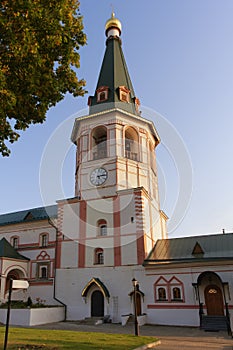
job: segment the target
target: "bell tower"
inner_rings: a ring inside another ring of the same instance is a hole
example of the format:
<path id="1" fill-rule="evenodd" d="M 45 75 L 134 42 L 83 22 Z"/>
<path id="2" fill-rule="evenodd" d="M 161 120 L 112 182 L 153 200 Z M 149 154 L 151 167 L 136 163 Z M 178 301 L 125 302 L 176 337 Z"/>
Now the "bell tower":
<path id="1" fill-rule="evenodd" d="M 152 122 L 143 118 L 140 112 L 140 103 L 135 94 L 122 49 L 121 33 L 122 29 L 121 23 L 113 14 L 105 24 L 106 42 L 106 48 L 94 95 L 88 97 L 89 114 L 75 120 L 71 138 L 76 147 L 75 197 L 58 203 L 62 214 L 60 222 L 60 230 L 64 235 L 72 238 L 78 242 L 77 259 L 79 268 L 103 266 L 114 266 L 141 265 L 157 239 L 166 238 L 166 216 L 160 209 L 155 150 L 160 141 L 159 136 Z"/>

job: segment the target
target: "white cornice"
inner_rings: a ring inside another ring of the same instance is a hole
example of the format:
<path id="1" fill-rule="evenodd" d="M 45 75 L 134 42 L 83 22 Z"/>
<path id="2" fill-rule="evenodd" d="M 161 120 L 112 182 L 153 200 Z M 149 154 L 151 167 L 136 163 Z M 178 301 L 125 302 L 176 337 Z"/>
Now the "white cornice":
<path id="1" fill-rule="evenodd" d="M 75 119 L 74 125 L 71 136 L 71 140 L 74 144 L 76 141 L 76 136 L 78 132 L 79 125 L 78 125 L 80 121 L 87 120 L 108 114 L 113 112 L 117 112 L 130 117 L 144 123 L 146 122 L 149 126 L 153 135 L 154 135 L 157 140 L 158 144 L 160 142 L 160 138 L 156 129 L 153 122 L 149 120 L 144 118 L 128 112 L 124 110 L 122 110 L 118 108 L 115 108 L 107 110 L 104 111 L 89 115 L 82 116 Z"/>

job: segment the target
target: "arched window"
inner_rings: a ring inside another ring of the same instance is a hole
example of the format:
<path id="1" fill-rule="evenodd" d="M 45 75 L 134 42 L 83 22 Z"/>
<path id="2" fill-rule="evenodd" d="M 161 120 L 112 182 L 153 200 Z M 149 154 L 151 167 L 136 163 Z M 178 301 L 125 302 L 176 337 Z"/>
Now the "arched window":
<path id="1" fill-rule="evenodd" d="M 102 248 L 97 248 L 95 249 L 94 258 L 94 263 L 97 264 L 104 264 L 104 252 Z"/>
<path id="2" fill-rule="evenodd" d="M 11 240 L 11 245 L 15 248 L 13 249 L 18 249 L 19 243 L 19 238 L 17 237 L 12 237 Z"/>
<path id="3" fill-rule="evenodd" d="M 162 287 L 158 288 L 158 300 L 167 300 L 166 289 Z"/>
<path id="4" fill-rule="evenodd" d="M 102 219 L 100 219 L 99 221 L 98 219 L 97 226 L 97 235 L 102 236 L 106 236 L 107 234 L 107 224 L 106 220 Z"/>
<path id="5" fill-rule="evenodd" d="M 181 292 L 180 288 L 176 287 L 175 286 L 172 290 L 172 295 L 174 300 L 181 300 Z"/>
<path id="6" fill-rule="evenodd" d="M 138 156 L 139 149 L 138 146 L 138 136 L 137 131 L 130 127 L 126 129 L 125 134 L 125 157 L 137 161 L 139 157 Z"/>
<path id="7" fill-rule="evenodd" d="M 42 279 L 47 279 L 49 278 L 50 264 L 49 262 L 39 262 L 41 263 L 37 263 L 37 278 Z"/>
<path id="8" fill-rule="evenodd" d="M 93 159 L 99 159 L 107 157 L 107 131 L 106 127 L 102 126 L 95 128 L 92 133 L 92 151 Z"/>
<path id="9" fill-rule="evenodd" d="M 46 279 L 47 277 L 47 267 L 43 266 L 45 267 L 41 267 L 41 277 L 42 279 Z"/>
<path id="10" fill-rule="evenodd" d="M 166 279 L 162 276 L 160 276 L 154 285 L 155 297 L 155 302 L 163 301 L 170 302 L 184 302 L 184 294 L 183 283 L 178 278 L 174 276 L 169 279 L 169 280 Z"/>
<path id="11" fill-rule="evenodd" d="M 107 226 L 108 225 L 104 224 L 100 226 L 100 235 L 102 236 L 106 236 L 107 234 Z"/>
<path id="12" fill-rule="evenodd" d="M 97 103 L 102 102 L 108 100 L 108 96 L 109 88 L 106 86 L 101 86 L 98 90 L 97 88 L 96 94 L 97 92 Z"/>
<path id="13" fill-rule="evenodd" d="M 40 235 L 40 247 L 47 247 L 48 245 L 48 234 L 46 233 L 44 233 Z"/>

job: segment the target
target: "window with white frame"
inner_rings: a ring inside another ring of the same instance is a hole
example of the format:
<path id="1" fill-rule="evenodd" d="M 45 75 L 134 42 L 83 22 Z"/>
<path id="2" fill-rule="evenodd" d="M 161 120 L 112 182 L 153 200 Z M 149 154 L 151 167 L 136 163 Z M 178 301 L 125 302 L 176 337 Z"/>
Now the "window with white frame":
<path id="1" fill-rule="evenodd" d="M 183 284 L 179 279 L 174 276 L 169 281 L 169 283 L 171 291 L 171 301 L 176 302 L 178 302 L 183 301 L 184 297 L 184 291 Z"/>
<path id="2" fill-rule="evenodd" d="M 47 247 L 48 245 L 48 234 L 46 233 L 42 234 L 40 236 L 40 246 L 43 247 Z"/>
<path id="3" fill-rule="evenodd" d="M 174 276 L 172 278 L 168 279 L 167 279 L 162 276 L 155 282 L 154 286 L 155 292 L 155 300 L 156 302 L 160 301 L 173 302 L 183 302 L 184 297 L 183 284 L 181 281 Z"/>
<path id="4" fill-rule="evenodd" d="M 100 235 L 102 236 L 106 236 L 107 234 L 107 225 L 106 224 L 102 224 L 101 226 L 100 224 Z"/>
<path id="5" fill-rule="evenodd" d="M 102 219 L 100 219 L 99 221 L 98 219 L 97 226 L 97 235 L 102 236 L 106 236 L 107 234 L 107 224 L 106 220 Z"/>
<path id="6" fill-rule="evenodd" d="M 181 291 L 180 287 L 173 287 L 172 290 L 172 299 L 175 300 L 179 300 L 183 299 L 181 297 Z"/>
<path id="7" fill-rule="evenodd" d="M 94 263 L 97 264 L 104 264 L 104 252 L 102 248 L 96 248 L 94 254 Z"/>
<path id="8" fill-rule="evenodd" d="M 97 103 L 106 101 L 107 99 L 108 101 L 108 94 L 109 88 L 107 86 L 104 86 L 100 87 L 97 91 Z"/>
<path id="9" fill-rule="evenodd" d="M 19 238 L 17 237 L 12 237 L 11 240 L 11 245 L 12 245 L 14 249 L 18 249 L 19 243 Z"/>
<path id="10" fill-rule="evenodd" d="M 37 275 L 39 279 L 47 280 L 49 277 L 49 263 L 38 263 L 37 270 Z"/>
<path id="11" fill-rule="evenodd" d="M 129 103 L 130 99 L 130 90 L 128 89 L 124 86 L 119 86 L 119 97 L 120 101 L 124 102 Z"/>
<path id="12" fill-rule="evenodd" d="M 161 300 L 159 301 L 164 300 L 162 301 L 167 300 L 167 293 L 165 288 L 163 287 L 159 287 L 158 290 L 158 300 Z"/>

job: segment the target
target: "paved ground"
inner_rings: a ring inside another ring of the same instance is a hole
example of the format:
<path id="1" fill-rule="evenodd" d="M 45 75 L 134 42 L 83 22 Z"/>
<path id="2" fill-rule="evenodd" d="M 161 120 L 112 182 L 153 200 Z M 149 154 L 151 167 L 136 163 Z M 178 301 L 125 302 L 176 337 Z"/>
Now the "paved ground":
<path id="1" fill-rule="evenodd" d="M 158 337 L 161 341 L 161 345 L 157 346 L 155 350 L 233 350 L 233 339 L 228 336 L 227 332 L 205 332 L 196 328 L 188 327 L 174 327 L 145 325 L 145 326 L 140 327 L 140 335 L 145 335 Z M 102 324 L 97 326 L 80 324 L 73 322 L 62 322 L 38 326 L 34 328 L 49 329 L 57 329 L 72 330 L 94 332 L 115 333 L 134 334 L 134 329 L 133 325 L 128 325 L 124 327 L 118 324 Z"/>

